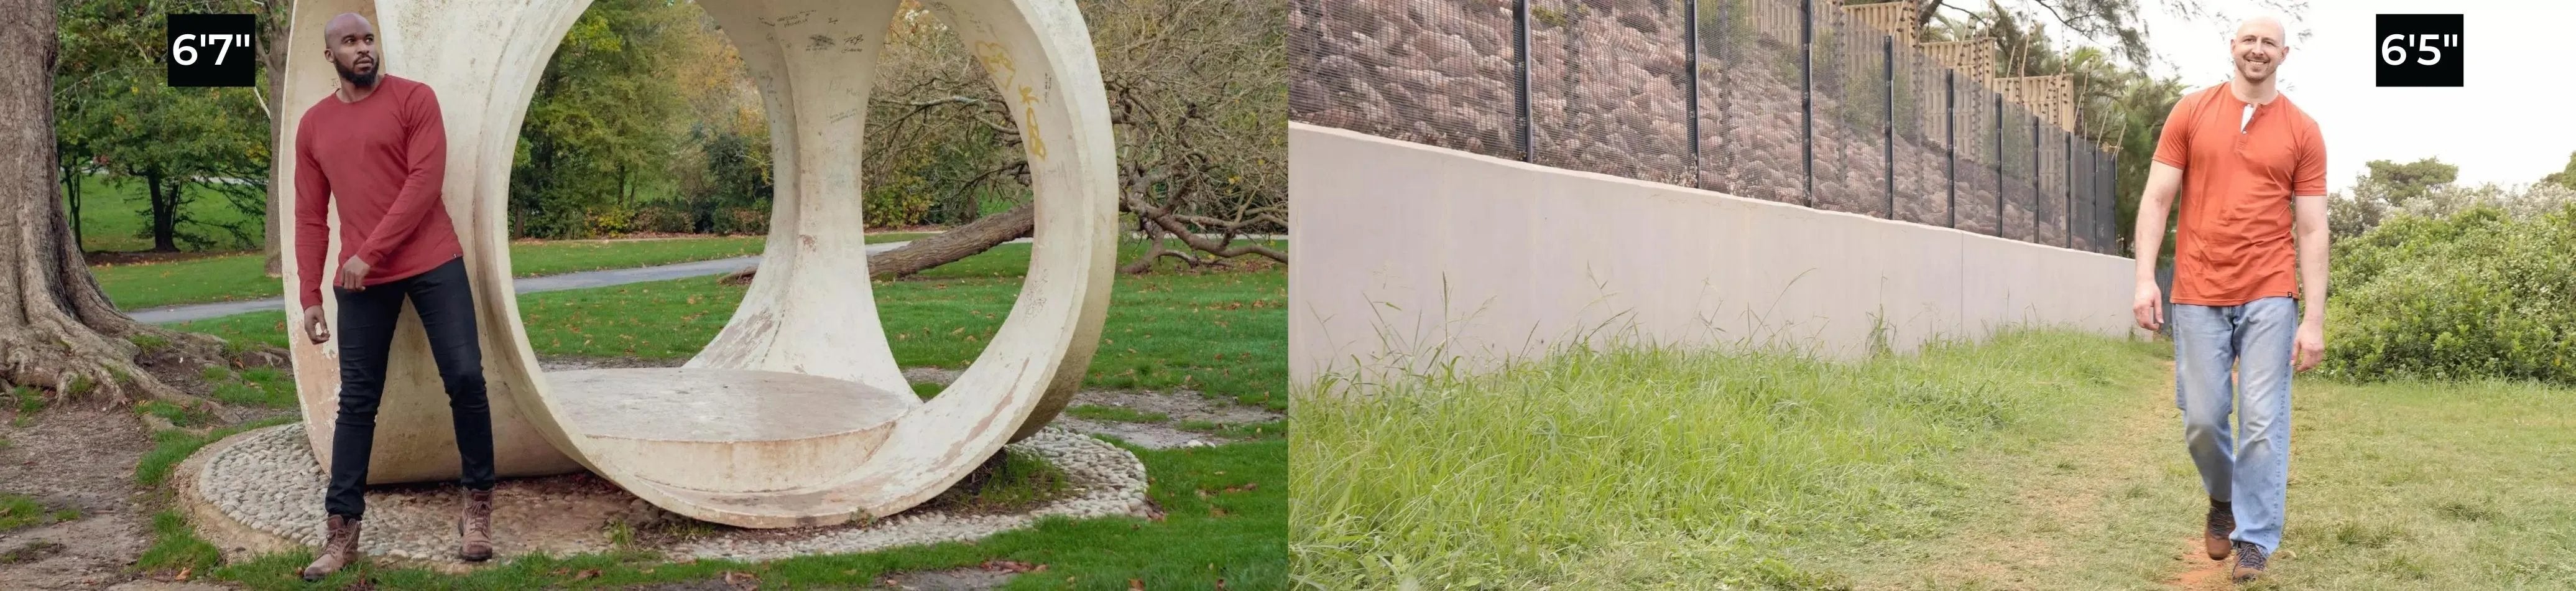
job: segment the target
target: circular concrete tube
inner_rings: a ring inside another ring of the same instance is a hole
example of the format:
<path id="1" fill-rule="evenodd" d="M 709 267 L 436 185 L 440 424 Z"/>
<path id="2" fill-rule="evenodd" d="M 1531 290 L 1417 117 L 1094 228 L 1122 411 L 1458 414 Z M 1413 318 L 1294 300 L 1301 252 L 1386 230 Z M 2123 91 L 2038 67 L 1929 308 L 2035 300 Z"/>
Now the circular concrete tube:
<path id="1" fill-rule="evenodd" d="M 658 506 L 697 519 L 755 528 L 821 525 L 897 513 L 936 495 L 1009 442 L 1036 432 L 1067 404 L 1097 345 L 1112 280 L 1117 189 L 1108 109 L 1087 28 L 1071 0 L 926 0 L 982 64 L 1023 131 L 1037 198 L 1031 267 L 1008 318 L 973 364 L 934 400 L 918 401 L 894 361 L 873 300 L 864 253 L 860 157 L 874 66 L 897 0 L 700 0 L 738 49 L 763 93 L 771 127 L 776 184 L 770 234 L 757 277 L 727 326 L 685 367 L 542 373 L 517 309 L 507 248 L 507 179 L 525 109 L 549 56 L 589 3 L 583 0 L 304 0 L 296 3 L 288 44 L 277 178 L 293 179 L 295 125 L 339 83 L 320 46 L 327 19 L 343 11 L 367 15 L 377 28 L 384 72 L 429 84 L 439 99 L 449 143 L 443 202 L 455 224 L 472 281 L 501 475 L 527 477 L 589 469 Z M 406 306 L 394 338 L 371 462 L 370 483 L 452 480 L 460 472 L 446 400 L 415 311 Z M 287 326 L 304 416 L 317 460 L 327 466 L 339 381 L 335 343 L 311 344 L 301 337 L 301 312 L 289 297 Z M 298 197 L 289 182 L 275 188 L 289 212 Z M 299 270 L 288 264 L 283 283 L 294 294 Z"/>

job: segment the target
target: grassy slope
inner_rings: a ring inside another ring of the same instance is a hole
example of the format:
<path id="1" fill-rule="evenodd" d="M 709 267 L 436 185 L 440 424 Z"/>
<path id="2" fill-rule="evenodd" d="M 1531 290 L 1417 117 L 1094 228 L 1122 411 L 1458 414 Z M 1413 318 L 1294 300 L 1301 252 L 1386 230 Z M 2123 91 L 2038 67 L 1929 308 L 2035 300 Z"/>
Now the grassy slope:
<path id="1" fill-rule="evenodd" d="M 1275 267 L 1257 272 L 1128 276 L 1117 278 L 1100 348 L 1090 368 L 1089 385 L 1111 388 L 1191 388 L 1278 408 L 1285 408 L 1286 287 L 1284 270 Z M 540 354 L 687 358 L 701 349 L 728 320 L 747 287 L 722 285 L 706 277 L 523 295 L 519 305 L 533 345 Z M 874 283 L 875 295 L 898 361 L 902 365 L 961 368 L 979 354 L 1017 298 L 1030 246 L 1012 243 L 924 274 L 922 279 Z M 177 328 L 284 346 L 283 312 L 263 312 L 176 324 Z"/>
<path id="2" fill-rule="evenodd" d="M 112 300 L 127 310 L 172 305 L 275 297 L 281 293 L 281 282 L 261 274 L 264 256 L 254 253 L 208 257 L 170 262 L 93 267 L 93 271 Z M 641 240 L 586 240 L 514 242 L 511 246 L 513 276 L 524 277 L 603 269 L 627 268 L 760 254 L 764 236 L 731 236 Z M 924 233 L 887 233 L 867 236 L 868 243 L 901 241 L 928 235 Z"/>
<path id="3" fill-rule="evenodd" d="M 1329 588 L 1391 586 L 1409 578 L 1426 584 L 1577 588 L 1632 585 L 1985 589 L 2202 587 L 2224 573 L 2205 558 L 2189 558 L 2204 500 L 2180 438 L 2162 346 L 2058 334 L 2021 334 L 1987 345 L 1854 365 L 1818 364 L 1774 357 L 1651 353 L 1554 360 L 1477 383 L 1356 401 L 1297 401 L 1292 544 L 1303 579 Z M 2564 483 L 2576 479 L 2576 392 L 2520 385 L 2348 384 L 2299 382 L 2289 528 L 2277 569 L 2282 586 L 2300 588 L 2499 588 L 2576 578 L 2576 512 Z"/>

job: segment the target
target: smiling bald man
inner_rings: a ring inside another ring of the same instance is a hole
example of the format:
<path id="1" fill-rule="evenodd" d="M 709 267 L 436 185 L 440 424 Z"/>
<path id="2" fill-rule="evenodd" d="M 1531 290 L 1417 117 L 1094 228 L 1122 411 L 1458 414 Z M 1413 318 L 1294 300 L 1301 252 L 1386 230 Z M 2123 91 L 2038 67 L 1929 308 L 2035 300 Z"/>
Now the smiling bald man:
<path id="1" fill-rule="evenodd" d="M 2242 22 L 2228 42 L 2235 72 L 2230 81 L 2180 98 L 2165 123 L 2141 201 L 2135 232 L 2137 287 L 2132 309 L 2140 327 L 2153 331 L 2170 322 L 2176 353 L 2176 402 L 2184 417 L 2186 443 L 2212 503 L 2204 518 L 2206 552 L 2214 561 L 2234 556 L 2233 577 L 2240 582 L 2262 577 L 2282 536 L 2288 466 L 2292 374 L 2313 368 L 2322 359 L 2327 268 L 2326 155 L 2318 124 L 2276 89 L 2277 70 L 2289 54 L 2281 23 L 2270 17 Z M 2171 316 L 2164 319 L 2154 275 L 2160 243 L 2178 189 L 2182 195 L 2176 240 Z M 2241 394 L 2243 407 L 2233 409 L 2240 424 L 2232 438 L 2228 422 L 2232 404 Z"/>
<path id="2" fill-rule="evenodd" d="M 392 337 L 406 298 L 419 315 L 449 401 L 462 470 L 463 508 L 458 518 L 459 557 L 470 562 L 490 559 L 491 489 L 494 483 L 493 442 L 471 292 L 454 229 L 440 198 L 447 143 L 435 93 L 422 83 L 384 74 L 373 28 L 361 15 L 344 12 L 326 25 L 325 53 L 343 84 L 304 113 L 296 135 L 296 243 L 304 328 L 311 343 L 322 344 L 331 336 L 322 310 L 320 288 L 330 232 L 327 217 L 331 203 L 338 206 L 340 252 L 332 284 L 338 307 L 340 386 L 325 500 L 327 537 L 317 559 L 301 572 L 306 580 L 319 580 L 357 561 L 363 495 Z"/>

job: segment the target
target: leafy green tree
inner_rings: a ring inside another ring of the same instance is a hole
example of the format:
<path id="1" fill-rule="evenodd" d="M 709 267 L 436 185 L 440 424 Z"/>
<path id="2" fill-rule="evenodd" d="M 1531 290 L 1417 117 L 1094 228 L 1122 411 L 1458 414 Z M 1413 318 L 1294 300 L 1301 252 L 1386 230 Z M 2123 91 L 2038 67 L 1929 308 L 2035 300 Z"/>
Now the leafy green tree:
<path id="1" fill-rule="evenodd" d="M 152 238 L 155 251 L 176 251 L 182 242 L 194 248 L 247 247 L 259 241 L 257 223 L 265 217 L 269 157 L 269 130 L 261 95 L 249 88 L 174 88 L 167 86 L 160 58 L 166 33 L 161 15 L 173 12 L 197 12 L 248 9 L 249 1 L 91 0 L 58 3 L 61 51 L 55 69 L 58 165 L 66 175 L 67 197 L 77 195 L 77 177 L 93 165 L 115 185 L 140 188 L 148 197 L 138 213 L 149 219 L 137 236 Z M 219 196 L 242 215 L 235 219 L 199 219 L 188 206 L 205 195 Z"/>
<path id="2" fill-rule="evenodd" d="M 221 410 L 218 403 L 187 393 L 163 377 L 176 375 L 195 376 L 203 366 L 283 363 L 274 350 L 263 347 L 234 348 L 214 337 L 136 322 L 109 302 L 78 249 L 54 186 L 61 161 L 45 139 L 53 134 L 60 61 L 66 56 L 56 23 L 62 4 L 37 0 L 0 0 L 0 45 L 15 53 L 0 62 L 0 135 L 13 144 L 0 152 L 0 225 L 12 239 L 0 242 L 0 256 L 11 262 L 9 273 L 0 273 L 0 361 L 0 391 L 22 392 L 21 387 L 33 388 L 54 402 L 80 398 L 122 405 L 155 400 L 200 413 Z M 138 360 L 147 354 L 163 361 L 147 367 Z"/>
<path id="3" fill-rule="evenodd" d="M 2542 183 L 2555 184 L 2576 190 L 2576 152 L 2571 152 L 2568 164 L 2562 171 L 2545 176 L 2541 181 Z"/>
<path id="4" fill-rule="evenodd" d="M 2458 172 L 2457 166 L 2440 162 L 2437 158 L 2428 157 L 2414 162 L 2401 164 L 2388 160 L 2376 160 L 2365 163 L 2368 170 L 2363 179 L 2367 181 L 2376 181 L 2385 187 L 2384 200 L 2393 206 L 2401 206 L 2426 196 L 2434 190 L 2456 181 Z"/>
<path id="5" fill-rule="evenodd" d="M 677 151 L 677 123 L 686 106 L 680 88 L 666 73 L 669 57 L 677 48 L 677 27 L 696 27 L 701 10 L 693 5 L 655 0 L 604 0 L 592 3 L 558 47 L 537 86 L 522 128 L 512 176 L 511 205 L 518 233 L 542 237 L 579 237 L 629 231 L 639 189 L 669 177 L 668 163 Z"/>

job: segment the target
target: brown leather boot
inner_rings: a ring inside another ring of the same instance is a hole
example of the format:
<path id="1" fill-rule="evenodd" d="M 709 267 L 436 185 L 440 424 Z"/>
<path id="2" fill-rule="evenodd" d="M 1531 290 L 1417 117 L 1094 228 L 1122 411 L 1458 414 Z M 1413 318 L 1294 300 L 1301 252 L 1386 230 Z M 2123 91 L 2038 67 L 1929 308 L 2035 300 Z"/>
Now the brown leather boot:
<path id="1" fill-rule="evenodd" d="M 461 541 L 458 554 L 463 560 L 477 562 L 488 560 L 493 554 L 491 539 L 491 503 L 492 491 L 466 489 L 464 506 L 458 525 Z"/>
<path id="2" fill-rule="evenodd" d="M 300 572 L 307 582 L 318 581 L 358 561 L 361 556 L 358 547 L 361 525 L 361 520 L 338 515 L 330 515 L 326 521 L 326 539 L 315 560 Z"/>
<path id="3" fill-rule="evenodd" d="M 2205 519 L 2204 543 L 2206 552 L 2212 560 L 2224 560 L 2230 556 L 2232 547 L 2231 536 L 2235 526 L 2230 503 L 2213 501 Z"/>

